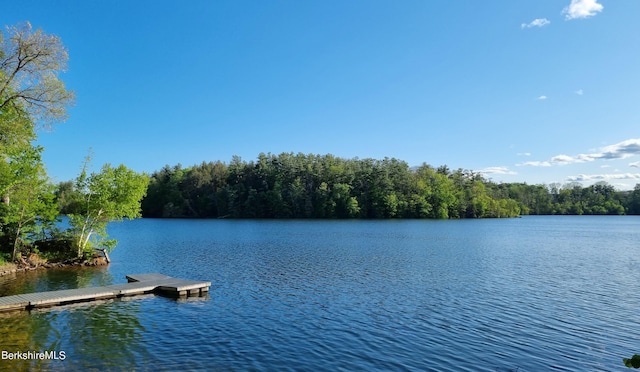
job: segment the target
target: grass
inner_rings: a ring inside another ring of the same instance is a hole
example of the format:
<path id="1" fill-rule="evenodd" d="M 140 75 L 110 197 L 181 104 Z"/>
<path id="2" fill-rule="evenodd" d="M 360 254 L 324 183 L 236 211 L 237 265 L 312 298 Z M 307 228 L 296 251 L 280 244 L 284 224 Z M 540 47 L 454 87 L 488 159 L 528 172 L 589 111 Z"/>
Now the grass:
<path id="1" fill-rule="evenodd" d="M 0 271 L 9 271 L 15 268 L 17 266 L 11 262 L 10 257 L 11 259 L 11 254 L 7 253 L 0 253 Z"/>
<path id="2" fill-rule="evenodd" d="M 0 266 L 6 265 L 10 260 L 10 257 L 8 253 L 0 253 Z"/>

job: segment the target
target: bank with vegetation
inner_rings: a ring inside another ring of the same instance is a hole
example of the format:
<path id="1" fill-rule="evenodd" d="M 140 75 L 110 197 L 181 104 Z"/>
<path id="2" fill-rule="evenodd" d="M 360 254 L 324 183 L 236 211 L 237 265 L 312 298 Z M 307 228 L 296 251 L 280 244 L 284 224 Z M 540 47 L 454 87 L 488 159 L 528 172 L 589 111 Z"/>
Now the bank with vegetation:
<path id="1" fill-rule="evenodd" d="M 140 216 L 140 201 L 147 189 L 148 177 L 134 172 L 123 165 L 115 167 L 106 164 L 97 172 L 90 172 L 88 157 L 81 173 L 73 183 L 78 206 L 68 217 L 68 227 L 61 230 L 59 222 L 60 209 L 55 186 L 49 181 L 42 159 L 43 148 L 34 144 L 38 129 L 66 119 L 67 107 L 73 103 L 74 95 L 59 78 L 59 74 L 65 70 L 68 57 L 67 51 L 58 37 L 33 29 L 29 23 L 8 27 L 5 33 L 0 33 L 0 273 L 52 265 L 85 263 L 96 264 L 95 249 L 106 250 L 115 247 L 115 241 L 107 237 L 105 228 L 108 222 L 125 218 L 134 218 Z"/>

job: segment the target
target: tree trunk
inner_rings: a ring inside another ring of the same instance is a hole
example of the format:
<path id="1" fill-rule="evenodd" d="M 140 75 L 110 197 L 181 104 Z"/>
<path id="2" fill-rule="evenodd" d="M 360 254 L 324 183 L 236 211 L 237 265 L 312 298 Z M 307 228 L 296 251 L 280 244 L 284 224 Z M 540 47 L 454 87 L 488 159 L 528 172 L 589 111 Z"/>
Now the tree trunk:
<path id="1" fill-rule="evenodd" d="M 15 261 L 18 249 L 18 245 L 20 240 L 20 236 L 21 228 L 23 225 L 23 219 L 25 211 L 25 207 L 23 207 L 21 211 L 20 219 L 19 220 L 15 234 L 15 238 L 13 246 L 12 261 Z M 8 197 L 6 197 L 7 199 L 8 201 Z"/>
<path id="2" fill-rule="evenodd" d="M 19 226 L 16 231 L 16 235 L 13 246 L 12 261 L 13 263 L 16 259 L 18 248 L 21 227 Z"/>

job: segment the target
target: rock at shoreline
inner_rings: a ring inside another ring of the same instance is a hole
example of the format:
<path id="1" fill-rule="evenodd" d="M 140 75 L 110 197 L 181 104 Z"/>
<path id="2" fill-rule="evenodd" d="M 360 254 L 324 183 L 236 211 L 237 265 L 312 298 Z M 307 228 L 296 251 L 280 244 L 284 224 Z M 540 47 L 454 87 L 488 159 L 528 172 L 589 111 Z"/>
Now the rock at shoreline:
<path id="1" fill-rule="evenodd" d="M 104 256 L 98 256 L 86 261 L 83 263 L 84 265 L 93 266 L 98 266 L 107 265 L 107 262 Z"/>
<path id="2" fill-rule="evenodd" d="M 38 254 L 32 253 L 30 254 L 29 254 L 26 260 L 26 262 L 28 265 L 37 267 L 46 263 L 46 260 L 42 259 Z"/>

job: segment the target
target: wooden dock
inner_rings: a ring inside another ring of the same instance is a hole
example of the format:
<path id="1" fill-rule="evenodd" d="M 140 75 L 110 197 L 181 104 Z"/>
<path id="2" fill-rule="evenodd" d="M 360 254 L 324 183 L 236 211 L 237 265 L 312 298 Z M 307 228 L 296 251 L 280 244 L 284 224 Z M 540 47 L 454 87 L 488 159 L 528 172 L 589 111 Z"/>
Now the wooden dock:
<path id="1" fill-rule="evenodd" d="M 209 292 L 210 282 L 180 279 L 156 273 L 149 274 L 127 275 L 128 283 L 100 287 L 72 289 L 15 295 L 0 297 L 0 311 L 25 310 L 36 308 L 56 306 L 97 300 L 118 298 L 152 293 L 175 297 L 196 296 L 204 295 Z"/>

